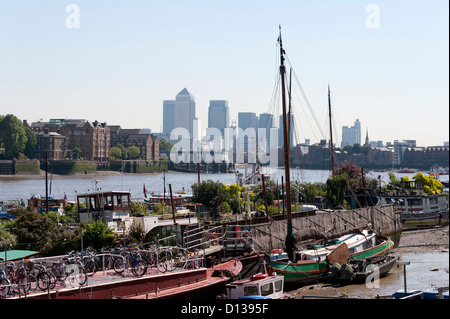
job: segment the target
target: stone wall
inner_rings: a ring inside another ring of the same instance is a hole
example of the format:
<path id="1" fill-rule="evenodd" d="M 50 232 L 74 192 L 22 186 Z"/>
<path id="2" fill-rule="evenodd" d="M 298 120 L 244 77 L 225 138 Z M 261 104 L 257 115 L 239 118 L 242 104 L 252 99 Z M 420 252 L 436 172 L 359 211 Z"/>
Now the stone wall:
<path id="1" fill-rule="evenodd" d="M 354 231 L 369 227 L 386 235 L 390 236 L 397 246 L 399 242 L 401 234 L 401 224 L 400 213 L 396 211 L 391 203 L 390 205 L 376 206 L 352 210 L 338 211 L 293 219 L 293 228 L 297 243 L 308 239 L 335 238 Z M 273 220 L 267 223 L 258 225 L 252 225 L 251 230 L 251 235 L 253 239 L 253 243 L 255 251 L 269 251 L 273 249 L 285 247 L 285 240 L 287 228 L 287 224 L 286 220 L 275 221 Z"/>

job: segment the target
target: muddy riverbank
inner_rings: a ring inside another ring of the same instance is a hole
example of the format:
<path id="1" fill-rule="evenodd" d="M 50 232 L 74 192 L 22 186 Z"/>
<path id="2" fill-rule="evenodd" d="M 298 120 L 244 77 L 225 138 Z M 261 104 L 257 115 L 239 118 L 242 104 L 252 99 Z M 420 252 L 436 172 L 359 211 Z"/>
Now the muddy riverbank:
<path id="1" fill-rule="evenodd" d="M 392 251 L 392 255 L 399 257 L 399 260 L 410 261 L 410 265 L 406 266 L 407 290 L 414 289 L 424 290 L 447 286 L 449 285 L 449 226 L 438 228 L 409 231 L 403 232 L 399 246 Z M 299 288 L 286 286 L 286 290 L 293 295 L 295 299 L 308 298 L 312 296 L 341 297 L 371 299 L 381 296 L 386 296 L 390 295 L 396 291 L 404 289 L 404 277 L 403 266 L 394 266 L 386 277 L 384 277 L 377 281 L 367 284 L 356 284 L 341 286 L 333 285 L 329 283 L 319 283 Z"/>

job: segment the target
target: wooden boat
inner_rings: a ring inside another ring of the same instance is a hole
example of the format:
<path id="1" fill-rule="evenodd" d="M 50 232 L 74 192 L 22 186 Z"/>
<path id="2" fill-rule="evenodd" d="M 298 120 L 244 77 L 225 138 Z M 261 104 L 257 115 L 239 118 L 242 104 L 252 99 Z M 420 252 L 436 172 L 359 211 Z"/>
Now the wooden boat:
<path id="1" fill-rule="evenodd" d="M 319 258 L 303 259 L 303 256 L 313 256 L 315 249 L 307 253 L 306 251 L 300 252 L 301 259 L 292 261 L 287 258 L 274 260 L 270 260 L 269 267 L 270 271 L 283 275 L 286 283 L 306 284 L 318 281 L 326 277 L 328 273 L 330 265 L 337 263 L 344 264 L 350 259 L 359 259 L 388 254 L 394 247 L 393 241 L 388 237 L 379 235 L 375 235 L 372 242 L 368 241 L 361 242 L 360 240 L 358 245 L 352 244 L 350 250 L 348 245 L 344 242 L 340 244 L 332 250 L 328 250 L 328 254 L 325 255 L 326 248 L 322 248 L 322 255 L 317 255 Z"/>
<path id="2" fill-rule="evenodd" d="M 382 256 L 376 256 L 359 259 L 350 259 L 347 264 L 340 265 L 338 262 L 330 266 L 330 270 L 328 276 L 332 282 L 347 283 L 358 283 L 366 281 L 371 276 L 379 278 L 386 276 L 398 260 L 398 257 L 389 255 Z"/>
<path id="3" fill-rule="evenodd" d="M 260 273 L 261 274 L 256 274 L 246 279 L 236 281 L 226 285 L 227 291 L 227 298 L 230 299 L 289 299 L 291 296 L 283 291 L 284 287 L 284 277 L 276 274 L 269 275 Z"/>

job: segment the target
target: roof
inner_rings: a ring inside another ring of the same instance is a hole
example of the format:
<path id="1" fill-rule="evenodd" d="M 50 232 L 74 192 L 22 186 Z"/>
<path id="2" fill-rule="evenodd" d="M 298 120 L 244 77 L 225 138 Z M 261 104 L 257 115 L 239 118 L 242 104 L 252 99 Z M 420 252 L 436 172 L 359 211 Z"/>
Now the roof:
<path id="1" fill-rule="evenodd" d="M 39 252 L 38 251 L 24 250 L 10 250 L 9 252 L 8 250 L 6 256 L 8 261 L 14 260 L 18 260 L 26 258 L 37 257 L 37 256 Z M 0 260 L 5 260 L 5 251 L 0 251 Z"/>
<path id="2" fill-rule="evenodd" d="M 187 95 L 191 96 L 191 95 L 187 89 L 185 88 L 176 95 Z"/>

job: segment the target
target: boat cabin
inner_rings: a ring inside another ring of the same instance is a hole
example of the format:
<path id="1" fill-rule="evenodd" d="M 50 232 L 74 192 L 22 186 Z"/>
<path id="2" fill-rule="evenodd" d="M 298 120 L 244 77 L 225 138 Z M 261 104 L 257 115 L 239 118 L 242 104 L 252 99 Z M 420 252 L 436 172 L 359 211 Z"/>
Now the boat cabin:
<path id="1" fill-rule="evenodd" d="M 236 299 L 261 297 L 269 299 L 282 299 L 285 295 L 284 290 L 284 277 L 280 275 L 269 276 L 265 274 L 257 274 L 246 279 L 234 282 L 230 284 L 226 285 L 227 291 L 227 297 L 230 299 Z"/>
<path id="2" fill-rule="evenodd" d="M 110 192 L 97 192 L 77 195 L 77 206 L 80 218 L 80 222 L 83 222 L 87 220 L 96 220 L 100 219 L 109 223 L 118 224 L 127 218 L 132 207 L 131 198 L 131 193 L 124 191 L 112 191 Z"/>
<path id="3" fill-rule="evenodd" d="M 59 199 L 49 196 L 48 199 L 44 196 L 40 197 L 34 196 L 29 199 L 28 200 L 27 206 L 29 207 L 33 207 L 33 211 L 41 214 L 42 213 L 46 211 L 47 203 L 48 201 L 48 211 L 60 212 L 63 208 L 66 203 L 66 199 Z"/>

